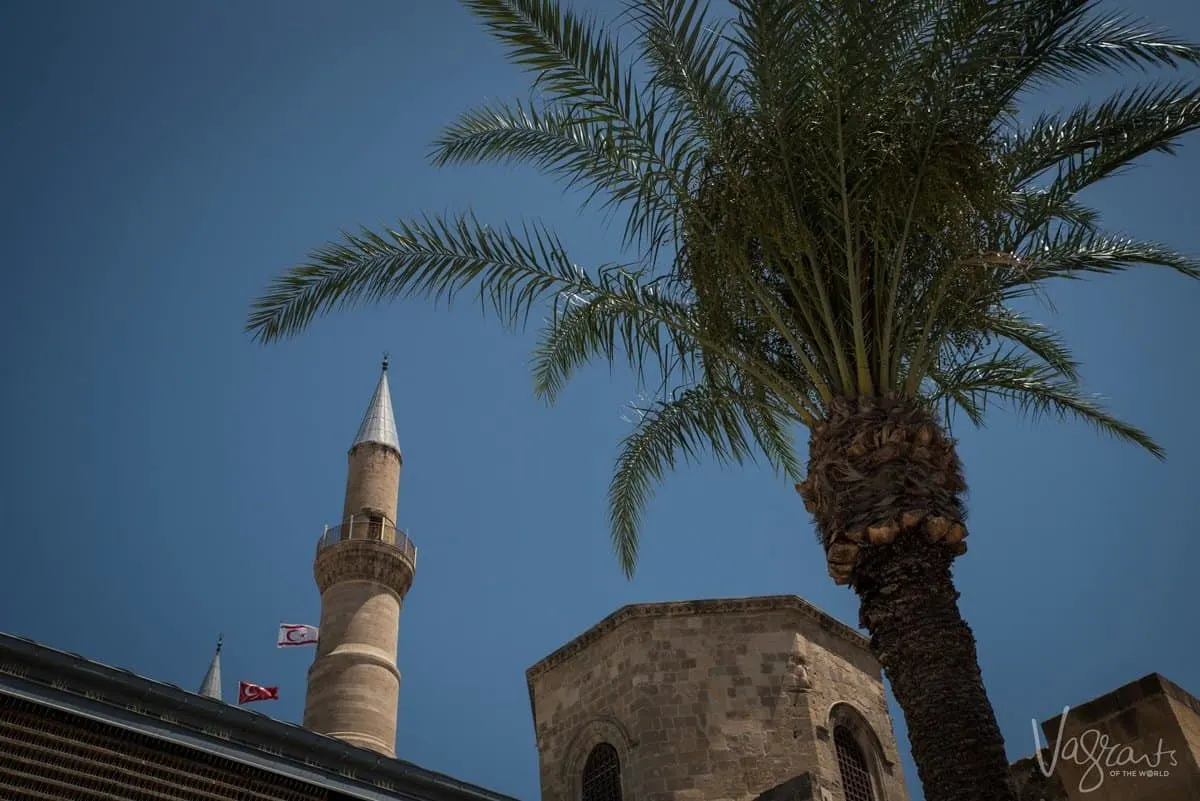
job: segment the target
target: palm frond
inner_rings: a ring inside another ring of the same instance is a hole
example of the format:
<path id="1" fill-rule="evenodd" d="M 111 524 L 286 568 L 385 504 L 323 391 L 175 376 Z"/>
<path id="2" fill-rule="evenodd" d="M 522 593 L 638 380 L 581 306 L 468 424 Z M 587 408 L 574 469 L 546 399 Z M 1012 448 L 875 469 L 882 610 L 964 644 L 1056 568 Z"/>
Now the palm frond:
<path id="1" fill-rule="evenodd" d="M 1011 286 L 1021 286 L 1057 278 L 1079 279 L 1091 274 L 1110 274 L 1124 271 L 1137 266 L 1160 266 L 1176 271 L 1189 278 L 1200 278 L 1200 261 L 1161 244 L 1136 240 L 1128 237 L 1107 234 L 1082 227 L 1053 236 L 1032 240 L 1024 251 L 1019 254 L 1021 264 L 1012 275 Z"/>
<path id="2" fill-rule="evenodd" d="M 632 65 L 624 61 L 619 44 L 595 21 L 563 8 L 556 0 L 462 0 L 506 48 L 512 61 L 536 75 L 535 85 L 554 107 L 567 110 L 575 119 L 601 125 L 621 153 L 641 164 L 648 182 L 637 197 L 645 202 L 645 193 L 654 193 L 680 201 L 687 196 L 693 172 L 697 169 L 704 152 L 684 134 L 677 111 L 637 81 Z M 657 226 L 640 224 L 632 216 L 626 228 L 626 241 L 635 240 L 647 245 L 652 259 L 662 244 L 662 230 Z"/>
<path id="3" fill-rule="evenodd" d="M 1097 72 L 1133 68 L 1165 67 L 1172 68 L 1200 64 L 1200 49 L 1197 45 L 1178 38 L 1161 28 L 1150 25 L 1141 19 L 1120 11 L 1092 13 L 1099 4 L 1098 0 L 1030 0 L 1029 5 L 1034 8 L 1055 5 L 1069 13 L 1072 21 L 1058 28 L 1053 44 L 1039 64 L 1037 75 L 1040 80 L 1066 81 Z"/>
<path id="4" fill-rule="evenodd" d="M 692 135 L 702 137 L 711 145 L 735 110 L 734 90 L 737 62 L 734 52 L 727 47 L 724 32 L 726 22 L 714 22 L 710 15 L 710 4 L 699 0 L 626 0 L 626 7 L 639 33 L 638 42 L 650 69 L 648 87 L 651 91 L 660 90 L 670 93 L 674 106 L 682 110 L 681 121 Z"/>
<path id="5" fill-rule="evenodd" d="M 672 399 L 658 401 L 648 408 L 638 410 L 640 419 L 635 429 L 623 441 L 609 490 L 610 516 L 614 548 L 625 575 L 631 576 L 636 564 L 642 515 L 655 487 L 681 461 L 694 462 L 707 453 L 723 464 L 743 464 L 760 454 L 777 470 L 794 478 L 800 471 L 787 428 L 787 413 L 730 390 L 701 385 L 679 392 Z"/>
<path id="6" fill-rule="evenodd" d="M 478 107 L 460 115 L 434 142 L 433 162 L 436 166 L 489 162 L 530 164 L 547 174 L 564 178 L 568 189 L 580 187 L 586 190 L 585 207 L 599 195 L 605 196 L 602 207 L 626 207 L 625 244 L 637 241 L 662 242 L 669 236 L 677 203 L 670 180 L 664 178 L 653 163 L 643 158 L 644 150 L 636 147 L 627 150 L 628 138 L 611 121 L 591 116 L 567 104 L 550 105 L 540 110 L 534 105 L 519 102 Z"/>
<path id="7" fill-rule="evenodd" d="M 995 251 L 1010 253 L 1020 250 L 1031 236 L 1052 234 L 1062 227 L 1071 230 L 1095 232 L 1099 230 L 1100 212 L 1083 204 L 1067 193 L 1042 190 L 1023 189 L 1013 193 L 1009 202 L 1009 221 L 997 227 L 999 237 L 994 244 Z"/>
<path id="8" fill-rule="evenodd" d="M 978 324 L 981 329 L 999 338 L 1021 346 L 1059 376 L 1070 381 L 1079 380 L 1078 364 L 1060 334 L 1038 323 L 1011 309 L 999 308 L 986 315 Z"/>
<path id="9" fill-rule="evenodd" d="M 1144 431 L 1113 416 L 1101 406 L 1098 399 L 1084 395 L 1076 382 L 1066 379 L 1050 367 L 1011 352 L 998 353 L 989 359 L 975 361 L 959 366 L 955 371 L 937 375 L 937 391 L 930 396 L 933 401 L 960 396 L 967 398 L 976 411 L 968 415 L 977 423 L 982 419 L 989 397 L 1004 402 L 1035 420 L 1048 415 L 1060 418 L 1073 418 L 1091 425 L 1100 432 L 1139 446 L 1160 460 L 1165 458 L 1165 451 Z"/>
<path id="10" fill-rule="evenodd" d="M 477 17 L 491 34 L 505 46 L 513 62 L 536 76 L 535 87 L 556 99 L 563 99 L 593 110 L 598 114 L 610 114 L 627 122 L 637 114 L 632 91 L 633 80 L 622 60 L 618 44 L 596 20 L 583 17 L 565 8 L 554 0 L 462 0 L 465 7 Z"/>
<path id="11" fill-rule="evenodd" d="M 552 404 L 578 368 L 597 360 L 613 363 L 624 359 L 635 373 L 640 387 L 644 386 L 647 367 L 655 367 L 660 378 L 656 390 L 661 391 L 663 383 L 672 380 L 687 382 L 696 375 L 695 359 L 700 347 L 695 337 L 694 311 L 685 303 L 665 296 L 659 284 L 643 285 L 632 274 L 620 274 L 606 283 L 605 294 L 563 296 L 555 305 L 554 314 L 543 329 L 534 351 L 533 365 L 535 394 Z"/>
<path id="12" fill-rule="evenodd" d="M 562 293 L 603 294 L 604 288 L 568 259 L 563 245 L 554 234 L 539 224 L 527 224 L 519 234 L 508 226 L 494 227 L 483 225 L 471 213 L 451 217 L 427 216 L 418 220 L 404 221 L 380 234 L 364 229 L 359 235 L 345 234 L 342 242 L 330 244 L 313 252 L 308 263 L 279 276 L 253 306 L 246 328 L 258 340 L 270 342 L 298 334 L 318 315 L 364 302 L 378 302 L 389 298 L 416 296 L 449 302 L 474 283 L 480 303 L 490 306 L 506 326 L 521 326 L 534 306 Z"/>
<path id="13" fill-rule="evenodd" d="M 1200 49 L 1126 14 L 1098 11 L 1100 0 L 1012 0 L 990 4 L 987 22 L 967 49 L 977 68 L 969 71 L 982 110 L 997 117 L 1010 110 L 1018 96 L 1050 84 L 1070 84 L 1095 73 L 1125 68 L 1178 67 L 1199 62 Z"/>
<path id="14" fill-rule="evenodd" d="M 1049 170 L 1058 166 L 1057 191 L 1072 195 L 1151 152 L 1172 153 L 1181 137 L 1200 128 L 1200 87 L 1184 83 L 1152 85 L 1116 93 L 1099 105 L 1082 104 L 1066 115 L 1042 115 L 1029 129 L 1018 134 L 1007 144 L 1001 157 L 1015 186 L 1022 186 Z"/>
<path id="15" fill-rule="evenodd" d="M 534 76 L 528 100 L 486 104 L 457 117 L 433 144 L 434 164 L 504 163 L 528 165 L 580 192 L 586 204 L 624 215 L 623 245 L 642 250 L 629 264 L 578 267 L 544 226 L 488 227 L 469 214 L 422 217 L 376 233 L 347 234 L 275 280 L 253 306 L 246 327 L 258 340 L 273 341 L 303 331 L 317 315 L 354 304 L 417 296 L 447 303 L 468 295 L 510 327 L 523 326 L 534 311 L 547 318 L 534 353 L 534 389 L 552 403 L 582 365 L 597 362 L 628 367 L 658 401 L 624 442 L 610 494 L 614 538 L 625 569 L 632 570 L 642 509 L 665 471 L 704 452 L 731 463 L 760 454 L 784 473 L 798 473 L 790 428 L 820 423 L 842 400 L 887 395 L 934 405 L 982 425 L 997 401 L 1034 416 L 1076 417 L 1162 457 L 1157 444 L 1082 393 L 1078 366 L 1062 336 L 1017 311 L 1017 302 L 1077 279 L 1155 265 L 1200 279 L 1200 260 L 1163 245 L 1108 233 L 1081 193 L 1151 154 L 1171 154 L 1200 127 L 1200 89 L 1195 80 L 1145 83 L 1020 126 L 1017 101 L 1050 81 L 1069 86 L 1101 71 L 1145 71 L 1200 66 L 1200 48 L 1090 0 L 730 0 L 733 17 L 719 20 L 703 0 L 625 0 L 636 38 L 624 44 L 599 21 L 552 0 L 462 0 L 518 66 Z"/>
<path id="16" fill-rule="evenodd" d="M 629 64 L 624 61 L 619 45 L 596 20 L 583 17 L 565 8 L 554 0 L 463 0 L 464 4 L 506 48 L 513 62 L 536 75 L 534 87 L 546 95 L 551 102 L 565 104 L 589 120 L 607 122 L 619 137 L 624 150 L 637 150 L 637 157 L 664 167 L 672 162 L 671 154 L 663 151 L 662 144 L 672 134 L 665 130 L 666 118 L 660 105 L 645 95 Z"/>

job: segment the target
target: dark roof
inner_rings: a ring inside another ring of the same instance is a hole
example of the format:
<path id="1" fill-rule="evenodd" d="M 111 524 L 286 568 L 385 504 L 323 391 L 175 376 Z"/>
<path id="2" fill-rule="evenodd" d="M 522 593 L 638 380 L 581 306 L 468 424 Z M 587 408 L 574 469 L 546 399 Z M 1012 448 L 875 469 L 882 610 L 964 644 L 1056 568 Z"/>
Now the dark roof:
<path id="1" fill-rule="evenodd" d="M 26 638 L 0 633 L 0 693 L 96 720 L 324 787 L 352 798 L 376 801 L 407 799 L 426 801 L 517 801 L 511 798 L 398 759 L 390 758 L 258 713 L 90 660 L 76 654 L 59 651 Z"/>

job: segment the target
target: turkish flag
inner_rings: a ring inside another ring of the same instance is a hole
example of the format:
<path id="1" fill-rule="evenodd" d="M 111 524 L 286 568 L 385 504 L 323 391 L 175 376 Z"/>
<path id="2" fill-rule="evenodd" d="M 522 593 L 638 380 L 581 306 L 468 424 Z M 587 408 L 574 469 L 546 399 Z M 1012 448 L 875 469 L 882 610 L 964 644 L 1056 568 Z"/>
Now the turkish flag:
<path id="1" fill-rule="evenodd" d="M 239 681 L 238 690 L 238 704 L 243 704 L 257 701 L 272 700 L 278 700 L 278 687 L 266 687 L 250 683 L 243 681 Z"/>

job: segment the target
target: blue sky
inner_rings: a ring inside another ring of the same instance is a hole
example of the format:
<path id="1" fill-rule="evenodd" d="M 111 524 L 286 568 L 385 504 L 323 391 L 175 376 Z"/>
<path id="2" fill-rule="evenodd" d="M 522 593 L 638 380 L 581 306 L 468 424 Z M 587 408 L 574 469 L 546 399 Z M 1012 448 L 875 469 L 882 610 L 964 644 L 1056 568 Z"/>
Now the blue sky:
<path id="1" fill-rule="evenodd" d="M 422 212 L 474 208 L 485 221 L 539 217 L 555 225 L 579 261 L 601 262 L 617 254 L 597 215 L 563 201 L 556 184 L 525 170 L 431 168 L 427 144 L 455 113 L 485 99 L 523 95 L 524 80 L 466 13 L 450 2 L 261 0 L 251 3 L 76 2 L 0 2 L 0 183 L 8 197 L 0 223 L 8 288 L 0 297 L 4 392 L 1 505 L 7 516 L 0 572 L 0 629 L 191 688 L 199 684 L 218 633 L 224 631 L 226 695 L 239 679 L 281 686 L 281 701 L 258 710 L 298 721 L 311 651 L 274 648 L 275 624 L 319 620 L 311 563 L 317 535 L 340 515 L 346 451 L 376 379 L 381 351 L 392 352 L 392 392 L 406 462 L 398 517 L 422 551 L 419 571 L 401 621 L 399 755 L 418 764 L 527 799 L 537 798 L 537 763 L 523 670 L 625 602 L 794 592 L 851 624 L 858 620 L 855 596 L 830 582 L 798 496 L 770 473 L 702 465 L 673 475 L 651 506 L 637 579 L 622 579 L 609 547 L 604 496 L 632 385 L 628 375 L 588 370 L 552 410 L 533 399 L 527 361 L 533 334 L 504 334 L 468 302 L 448 312 L 412 301 L 325 319 L 296 341 L 262 348 L 241 332 L 248 305 L 270 277 L 343 230 Z M 998 413 L 985 431 L 956 428 L 971 487 L 972 549 L 956 568 L 963 612 L 977 634 L 985 680 L 1014 759 L 1033 750 L 1029 724 L 1155 670 L 1200 694 L 1200 649 L 1191 629 L 1198 589 L 1200 417 L 1197 413 L 1200 287 L 1168 274 L 1149 271 L 1060 289 L 1053 319 L 1076 344 L 1088 385 L 1167 446 L 1166 464 L 1074 425 L 1029 423 Z M 1091 196 L 1113 227 L 1200 254 L 1194 187 L 1200 182 L 1200 136 L 1175 159 L 1156 158 Z M 1137 11 L 1198 41 L 1200 8 L 1187 0 L 1141 0 Z M 919 798 L 911 761 L 905 774 Z"/>

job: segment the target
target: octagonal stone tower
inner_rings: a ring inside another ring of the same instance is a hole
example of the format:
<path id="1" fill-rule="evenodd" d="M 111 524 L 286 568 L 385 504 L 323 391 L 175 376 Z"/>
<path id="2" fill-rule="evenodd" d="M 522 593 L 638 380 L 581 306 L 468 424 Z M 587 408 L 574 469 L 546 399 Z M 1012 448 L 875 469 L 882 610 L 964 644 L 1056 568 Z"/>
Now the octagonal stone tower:
<path id="1" fill-rule="evenodd" d="M 396 666 L 400 610 L 415 575 L 416 549 L 404 532 L 395 526 L 402 459 L 387 378 L 388 361 L 385 356 L 382 374 L 348 455 L 348 470 L 342 523 L 326 529 L 318 544 L 313 573 L 321 596 L 320 635 L 315 659 L 309 673 L 303 722 L 305 728 L 390 756 L 394 756 L 400 674 Z"/>
<path id="2" fill-rule="evenodd" d="M 540 766 L 543 801 L 602 799 L 649 801 L 908 801 L 879 665 L 862 635 L 796 596 L 765 597 L 644 604 L 625 606 L 527 670 Z"/>

